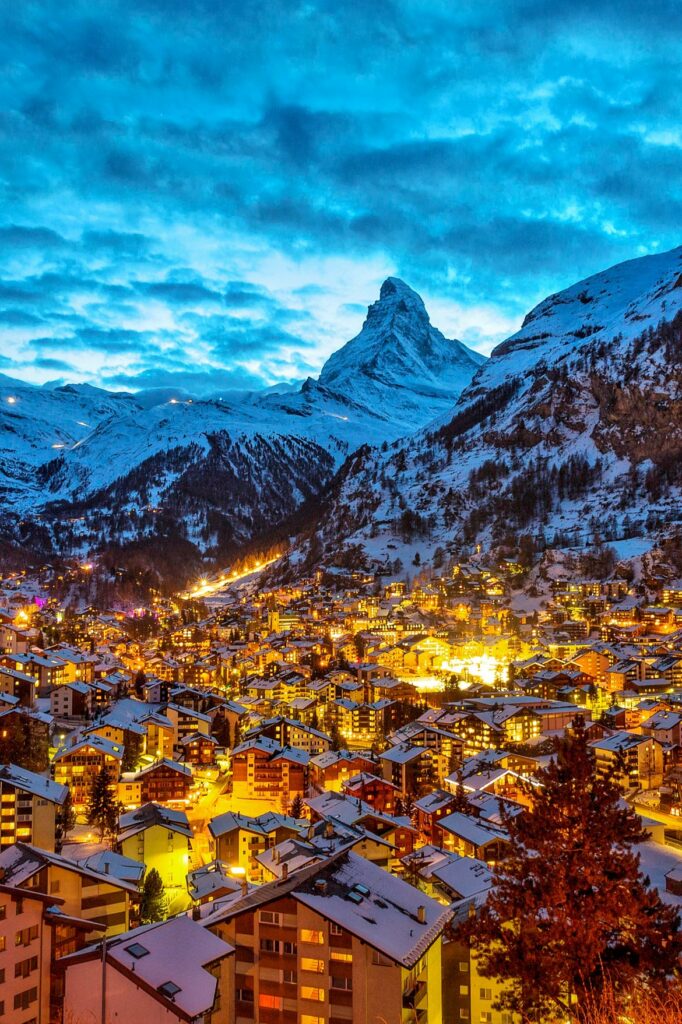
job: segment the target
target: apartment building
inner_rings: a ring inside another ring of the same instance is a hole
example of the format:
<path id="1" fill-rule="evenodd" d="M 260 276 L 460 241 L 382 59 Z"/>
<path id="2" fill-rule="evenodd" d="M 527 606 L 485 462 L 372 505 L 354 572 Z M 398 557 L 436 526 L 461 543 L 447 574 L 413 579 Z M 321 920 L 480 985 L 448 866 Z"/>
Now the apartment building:
<path id="1" fill-rule="evenodd" d="M 374 1024 L 378 1019 L 403 1024 L 440 1024 L 442 1019 L 441 936 L 451 911 L 423 893 L 352 852 L 343 852 L 266 884 L 212 912 L 203 923 L 234 949 L 235 1024 L 342 1024 Z"/>
<path id="2" fill-rule="evenodd" d="M 48 851 L 54 851 L 56 814 L 68 796 L 67 787 L 28 770 L 12 764 L 0 765 L 0 850 L 11 846 L 18 841 L 33 843 Z"/>

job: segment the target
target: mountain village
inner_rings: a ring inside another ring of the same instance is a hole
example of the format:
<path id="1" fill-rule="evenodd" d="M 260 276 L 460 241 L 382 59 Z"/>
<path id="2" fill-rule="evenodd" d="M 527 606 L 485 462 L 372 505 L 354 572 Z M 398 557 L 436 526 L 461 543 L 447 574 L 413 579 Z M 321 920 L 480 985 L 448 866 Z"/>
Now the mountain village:
<path id="1" fill-rule="evenodd" d="M 271 582 L 261 570 L 204 598 L 154 596 L 148 607 L 119 611 L 56 599 L 57 569 L 7 574 L 0 586 L 0 954 L 3 1012 L 25 1011 L 26 1020 L 71 1024 L 100 1018 L 128 1020 L 337 1024 L 383 1017 L 391 1022 L 512 1024 L 516 1015 L 496 1009 L 497 983 L 479 973 L 476 956 L 456 925 L 479 914 L 510 839 L 505 822 L 531 805 L 557 738 L 581 721 L 599 773 L 610 774 L 646 829 L 641 864 L 666 903 L 682 907 L 682 579 L 641 564 L 637 580 L 620 566 L 596 577 L 556 570 L 531 588 L 521 563 L 474 554 L 415 575 L 409 584 L 329 563 L 293 584 Z M 98 566 L 73 564 L 66 571 L 68 585 L 83 594 Z"/>

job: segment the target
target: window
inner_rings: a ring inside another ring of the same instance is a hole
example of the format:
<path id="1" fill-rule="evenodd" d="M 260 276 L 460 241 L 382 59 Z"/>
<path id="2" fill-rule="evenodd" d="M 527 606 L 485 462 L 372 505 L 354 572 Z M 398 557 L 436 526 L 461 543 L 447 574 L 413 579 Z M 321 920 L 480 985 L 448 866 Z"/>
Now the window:
<path id="1" fill-rule="evenodd" d="M 352 991 L 352 979 L 349 977 L 342 977 L 331 975 L 331 988 L 341 990 Z"/>
<path id="2" fill-rule="evenodd" d="M 325 970 L 325 964 L 323 960 L 305 957 L 301 958 L 301 969 L 307 971 L 322 974 Z"/>
<path id="3" fill-rule="evenodd" d="M 0 936 L 0 952 L 4 951 L 6 947 L 6 940 L 5 936 Z"/>
<path id="4" fill-rule="evenodd" d="M 323 944 L 324 938 L 322 931 L 318 930 L 302 929 L 300 935 L 301 941 L 314 944 Z"/>
<path id="5" fill-rule="evenodd" d="M 259 915 L 259 919 L 260 923 L 278 925 L 280 924 L 280 914 L 268 911 L 260 911 Z"/>
<path id="6" fill-rule="evenodd" d="M 343 934 L 343 929 L 339 925 L 335 923 L 330 923 L 330 934 L 334 935 L 339 936 Z"/>
<path id="7" fill-rule="evenodd" d="M 393 961 L 388 958 L 381 953 L 373 949 L 372 960 L 373 965 L 388 966 L 392 966 Z"/>
<path id="8" fill-rule="evenodd" d="M 297 944 L 294 942 L 286 941 L 283 945 L 283 951 L 285 955 L 296 955 L 298 950 Z"/>
<path id="9" fill-rule="evenodd" d="M 297 972 L 293 970 L 285 970 L 282 972 L 283 978 L 282 976 L 283 983 L 288 984 L 297 984 Z"/>
<path id="10" fill-rule="evenodd" d="M 468 973 L 469 969 L 469 965 L 468 962 L 459 962 L 459 969 L 460 973 Z"/>
<path id="11" fill-rule="evenodd" d="M 149 951 L 139 943 L 134 943 L 124 949 L 136 960 L 141 958 L 149 954 Z"/>
<path id="12" fill-rule="evenodd" d="M 181 991 L 181 987 L 170 980 L 158 986 L 158 991 L 163 995 L 171 999 Z"/>
<path id="13" fill-rule="evenodd" d="M 283 997 L 269 994 L 259 994 L 259 1008 L 268 1008 L 280 1010 L 283 1008 Z"/>
<path id="14" fill-rule="evenodd" d="M 301 1014 L 300 1019 L 300 1024 L 325 1024 L 325 1019 L 324 1017 L 306 1014 Z"/>
<path id="15" fill-rule="evenodd" d="M 262 952 L 267 952 L 280 953 L 280 943 L 278 940 L 268 939 L 260 939 L 260 948 Z"/>
<path id="16" fill-rule="evenodd" d="M 322 988 L 307 986 L 301 986 L 300 992 L 301 994 L 301 998 L 319 1002 L 323 1002 L 325 997 L 324 991 Z"/>
<path id="17" fill-rule="evenodd" d="M 489 988 L 480 988 L 480 998 L 484 1000 L 491 1000 L 492 996 L 492 990 Z"/>
<path id="18" fill-rule="evenodd" d="M 469 1013 L 468 1008 L 460 1008 L 459 1015 L 460 1019 L 464 1019 L 468 1020 L 469 1016 Z"/>
<path id="19" fill-rule="evenodd" d="M 464 995 L 465 996 L 469 994 L 469 986 L 467 985 L 460 985 L 459 988 L 460 995 Z"/>
<path id="20" fill-rule="evenodd" d="M 15 964 L 15 978 L 21 977 L 26 978 L 38 967 L 38 959 L 36 955 L 27 959 L 20 961 Z"/>
<path id="21" fill-rule="evenodd" d="M 38 936 L 38 925 L 34 925 L 17 932 L 15 938 L 15 946 L 25 945 L 23 946 L 29 945 L 31 941 L 35 940 Z"/>
<path id="22" fill-rule="evenodd" d="M 236 1000 L 244 1002 L 254 1002 L 254 991 L 250 989 L 242 988 L 236 988 Z"/>
<path id="23" fill-rule="evenodd" d="M 492 1012 L 488 1011 L 482 1011 L 480 1017 L 481 1024 L 492 1024 L 493 1017 Z"/>
<path id="24" fill-rule="evenodd" d="M 333 950 L 330 953 L 330 959 L 334 961 L 351 963 L 353 959 L 352 953 Z"/>
<path id="25" fill-rule="evenodd" d="M 52 880 L 50 883 L 50 894 L 55 894 L 60 892 L 60 880 Z"/>
<path id="26" fill-rule="evenodd" d="M 30 989 L 19 993 L 14 996 L 14 1009 L 27 1009 L 37 998 L 37 988 L 34 987 Z"/>
<path id="27" fill-rule="evenodd" d="M 0 907 L 0 920 L 4 920 L 6 917 L 6 906 L 4 905 Z"/>

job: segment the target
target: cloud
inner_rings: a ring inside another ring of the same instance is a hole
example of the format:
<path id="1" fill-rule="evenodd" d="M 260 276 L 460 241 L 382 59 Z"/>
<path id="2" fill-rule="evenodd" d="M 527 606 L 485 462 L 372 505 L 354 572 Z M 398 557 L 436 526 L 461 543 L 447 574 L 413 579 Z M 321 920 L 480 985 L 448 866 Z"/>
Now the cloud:
<path id="1" fill-rule="evenodd" d="M 465 335 L 484 349 L 543 296 L 619 260 L 680 244 L 682 148 L 679 144 L 682 24 L 676 2 L 548 5 L 542 0 L 472 5 L 418 0 L 378 0 L 372 5 L 278 1 L 243 5 L 238 14 L 208 0 L 113 0 L 108 4 L 44 2 L 0 8 L 0 154 L 2 193 L 0 323 L 23 339 L 24 352 L 61 360 L 69 345 L 83 356 L 76 362 L 104 380 L 103 354 L 115 354 L 122 373 L 134 376 L 137 357 L 184 359 L 191 373 L 219 373 L 242 357 L 257 361 L 263 379 L 318 367 L 327 353 L 359 329 L 367 303 L 377 297 L 378 266 L 400 275 L 431 299 L 449 334 Z"/>

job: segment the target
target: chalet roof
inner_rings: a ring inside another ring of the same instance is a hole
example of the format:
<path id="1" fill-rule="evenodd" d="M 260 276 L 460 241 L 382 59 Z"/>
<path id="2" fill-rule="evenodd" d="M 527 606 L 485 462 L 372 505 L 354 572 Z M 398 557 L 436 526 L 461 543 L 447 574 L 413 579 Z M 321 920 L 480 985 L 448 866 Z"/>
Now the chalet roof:
<path id="1" fill-rule="evenodd" d="M 152 802 L 148 802 L 140 807 L 121 815 L 119 819 L 119 842 L 151 827 L 158 826 L 185 836 L 191 839 L 193 834 L 186 815 L 183 811 L 175 811 Z"/>
<path id="2" fill-rule="evenodd" d="M 99 883 L 106 883 L 136 894 L 138 890 L 137 885 L 111 874 L 107 874 L 86 866 L 84 862 L 73 861 L 62 855 L 43 850 L 33 845 L 18 842 L 0 852 L 0 868 L 4 868 L 4 880 L 9 884 L 22 885 L 45 867 L 49 865 L 84 876 Z"/>
<path id="3" fill-rule="evenodd" d="M 68 792 L 68 787 L 57 783 L 46 777 L 10 763 L 8 764 L 0 765 L 0 784 L 7 784 L 56 804 L 62 804 L 66 799 Z"/>
<path id="4" fill-rule="evenodd" d="M 316 862 L 273 882 L 267 883 L 243 898 L 232 902 L 204 920 L 207 927 L 243 912 L 255 909 L 286 895 L 290 896 L 357 937 L 390 959 L 409 969 L 415 965 L 442 932 L 451 915 L 449 909 L 371 862 L 347 850 L 342 850 L 320 862 Z"/>
<path id="5" fill-rule="evenodd" d="M 179 1014 L 187 1021 L 202 1018 L 214 1005 L 218 979 L 205 968 L 235 951 L 233 947 L 189 917 L 181 916 L 161 922 L 136 928 L 107 940 L 107 961 L 122 971 L 133 986 L 137 977 L 174 1016 Z M 100 956 L 101 943 L 63 958 L 61 965 L 68 970 L 69 964 Z"/>

